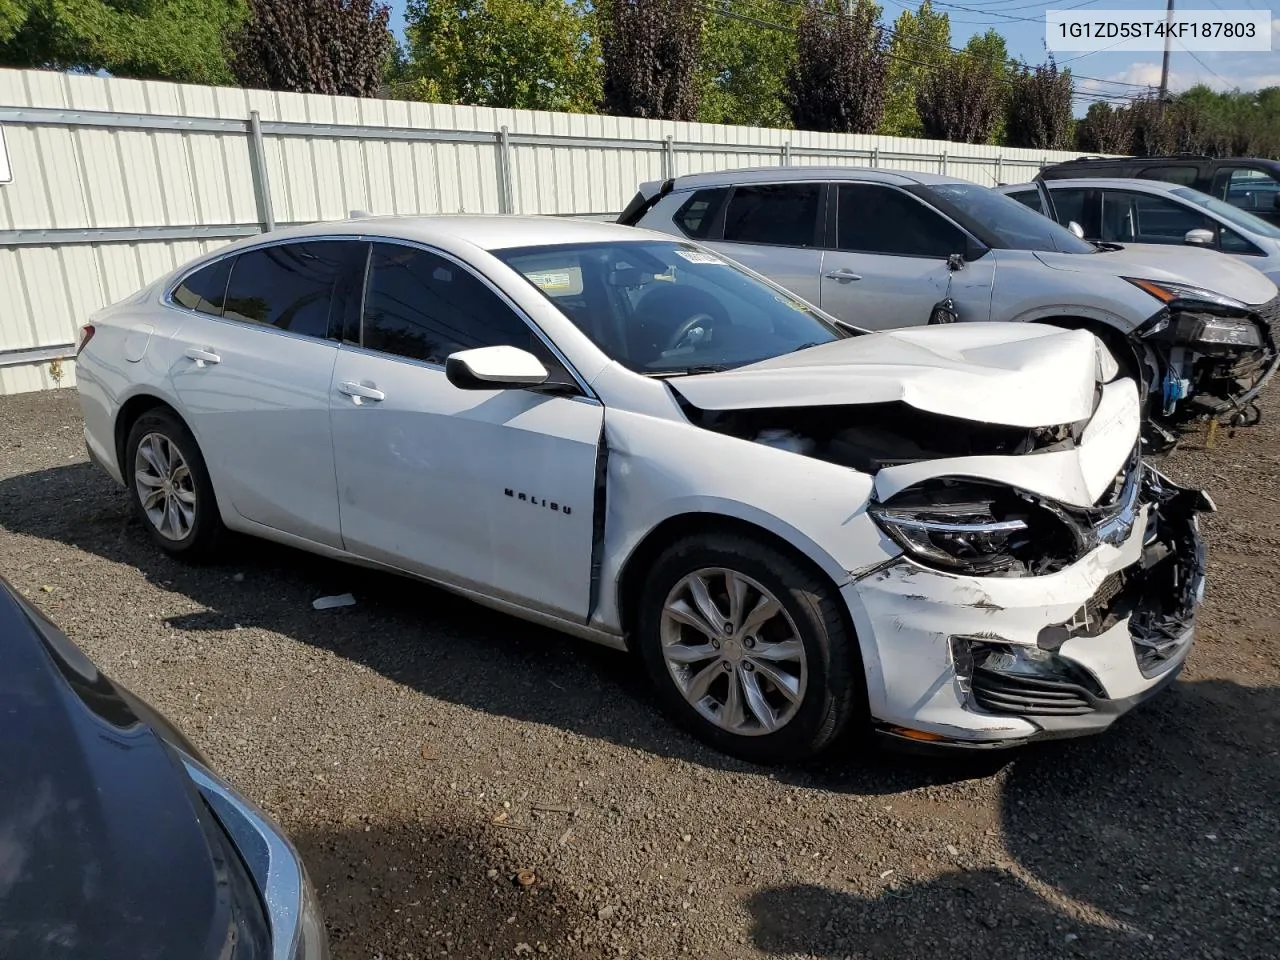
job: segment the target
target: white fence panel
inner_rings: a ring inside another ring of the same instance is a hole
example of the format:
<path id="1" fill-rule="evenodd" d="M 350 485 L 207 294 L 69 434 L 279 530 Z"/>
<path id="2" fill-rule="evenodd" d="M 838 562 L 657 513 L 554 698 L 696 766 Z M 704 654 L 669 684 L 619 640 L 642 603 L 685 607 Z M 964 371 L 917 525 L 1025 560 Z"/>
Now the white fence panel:
<path id="1" fill-rule="evenodd" d="M 690 173 L 781 164 L 861 165 L 949 174 L 985 184 L 1030 181 L 1042 164 L 1074 156 L 932 141 L 282 93 L 0 69 L 0 120 L 12 170 L 12 182 L 0 185 L 0 394 L 74 383 L 72 347 L 79 326 L 96 308 L 121 298 L 200 253 L 275 225 L 345 218 L 353 209 L 381 214 L 508 213 L 604 216 L 620 212 L 641 182 Z"/>

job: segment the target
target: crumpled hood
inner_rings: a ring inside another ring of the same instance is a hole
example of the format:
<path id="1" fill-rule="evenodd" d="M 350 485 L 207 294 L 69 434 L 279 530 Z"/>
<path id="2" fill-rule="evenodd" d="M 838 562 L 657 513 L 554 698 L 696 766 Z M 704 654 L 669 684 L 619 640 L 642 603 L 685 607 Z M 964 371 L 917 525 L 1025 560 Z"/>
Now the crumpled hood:
<path id="1" fill-rule="evenodd" d="M 1249 305 L 1262 305 L 1277 295 L 1276 285 L 1253 266 L 1215 251 L 1175 245 L 1125 244 L 1124 249 L 1090 254 L 1073 254 L 1036 251 L 1035 256 L 1047 266 L 1059 270 L 1109 277 L 1125 277 L 1190 284 L 1237 299 Z M 1153 313 L 1159 304 L 1152 299 Z"/>
<path id="2" fill-rule="evenodd" d="M 674 389 L 700 410 L 717 410 L 903 402 L 923 411 L 980 422 L 1027 428 L 1068 424 L 1088 419 L 1093 412 L 1101 346 L 1091 333 L 1034 324 L 994 323 L 961 323 L 896 330 L 839 340 L 725 372 L 682 377 L 669 381 Z"/>

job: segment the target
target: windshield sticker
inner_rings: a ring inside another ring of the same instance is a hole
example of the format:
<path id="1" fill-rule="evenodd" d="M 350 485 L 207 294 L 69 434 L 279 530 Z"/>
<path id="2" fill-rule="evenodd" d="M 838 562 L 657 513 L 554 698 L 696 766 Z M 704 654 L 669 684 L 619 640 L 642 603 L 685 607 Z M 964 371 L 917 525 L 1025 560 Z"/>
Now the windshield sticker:
<path id="1" fill-rule="evenodd" d="M 578 294 L 582 292 L 581 272 L 579 268 L 566 268 L 568 269 L 532 271 L 526 274 L 527 278 L 535 285 L 545 293 L 551 296 L 569 296 Z"/>
<path id="2" fill-rule="evenodd" d="M 687 261 L 693 263 L 724 265 L 725 261 L 709 253 L 695 250 L 676 250 L 675 253 Z"/>

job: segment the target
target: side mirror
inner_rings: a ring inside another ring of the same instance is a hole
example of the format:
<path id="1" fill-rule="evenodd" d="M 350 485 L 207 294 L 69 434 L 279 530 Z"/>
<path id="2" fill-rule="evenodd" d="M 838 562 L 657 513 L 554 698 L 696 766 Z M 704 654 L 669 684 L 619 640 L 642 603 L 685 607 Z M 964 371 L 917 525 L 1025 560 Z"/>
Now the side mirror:
<path id="1" fill-rule="evenodd" d="M 447 380 L 457 388 L 467 390 L 487 390 L 515 389 L 539 386 L 548 380 L 549 373 L 540 361 L 532 354 L 516 347 L 501 345 L 461 351 L 446 357 L 445 370 Z"/>
<path id="2" fill-rule="evenodd" d="M 1213 231 L 1206 229 L 1198 229 L 1189 230 L 1184 237 L 1184 243 L 1188 245 L 1201 246 L 1213 246 L 1215 238 Z"/>
<path id="3" fill-rule="evenodd" d="M 1070 221 L 1068 225 L 1068 230 L 1078 238 L 1083 239 L 1085 238 L 1085 234 L 1081 225 L 1075 221 Z"/>

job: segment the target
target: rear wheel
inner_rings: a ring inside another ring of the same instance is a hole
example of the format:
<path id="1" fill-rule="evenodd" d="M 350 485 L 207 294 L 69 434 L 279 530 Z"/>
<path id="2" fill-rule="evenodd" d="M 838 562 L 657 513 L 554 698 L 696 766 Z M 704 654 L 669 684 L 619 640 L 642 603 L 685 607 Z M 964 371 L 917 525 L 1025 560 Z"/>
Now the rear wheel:
<path id="1" fill-rule="evenodd" d="M 836 588 L 778 550 L 743 536 L 713 534 L 686 538 L 672 545 L 658 559 L 644 587 L 638 627 L 638 646 L 665 708 L 680 722 L 715 748 L 754 762 L 771 763 L 806 759 L 829 747 L 856 718 L 865 717 L 865 685 L 855 640 L 845 625 Z"/>
<path id="2" fill-rule="evenodd" d="M 144 412 L 132 426 L 125 447 L 124 470 L 135 512 L 153 541 L 169 554 L 190 560 L 203 560 L 213 557 L 222 543 L 225 533 L 205 463 L 194 437 L 178 417 L 163 408 Z"/>

